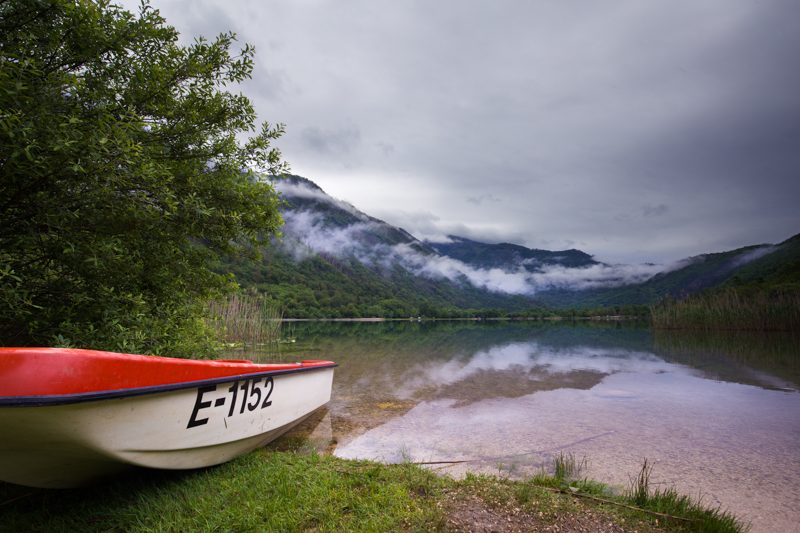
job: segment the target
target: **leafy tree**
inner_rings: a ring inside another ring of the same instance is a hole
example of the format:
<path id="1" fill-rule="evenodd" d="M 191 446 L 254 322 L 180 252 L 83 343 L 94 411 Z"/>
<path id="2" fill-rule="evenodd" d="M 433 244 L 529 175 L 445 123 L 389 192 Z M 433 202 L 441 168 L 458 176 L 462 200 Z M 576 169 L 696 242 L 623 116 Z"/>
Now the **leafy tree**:
<path id="1" fill-rule="evenodd" d="M 208 347 L 208 335 L 202 320 L 204 301 L 232 287 L 231 278 L 211 272 L 208 261 L 224 254 L 248 250 L 279 228 L 278 198 L 269 184 L 258 179 L 256 172 L 276 174 L 286 169 L 271 142 L 282 134 L 282 126 L 258 125 L 251 101 L 229 89 L 252 74 L 254 50 L 250 45 L 235 53 L 235 34 L 225 33 L 212 40 L 198 39 L 190 45 L 179 44 L 176 30 L 145 2 L 136 15 L 104 0 L 1 0 L 0 11 L 0 343 L 20 345 L 60 343 L 117 350 L 185 354 Z"/>

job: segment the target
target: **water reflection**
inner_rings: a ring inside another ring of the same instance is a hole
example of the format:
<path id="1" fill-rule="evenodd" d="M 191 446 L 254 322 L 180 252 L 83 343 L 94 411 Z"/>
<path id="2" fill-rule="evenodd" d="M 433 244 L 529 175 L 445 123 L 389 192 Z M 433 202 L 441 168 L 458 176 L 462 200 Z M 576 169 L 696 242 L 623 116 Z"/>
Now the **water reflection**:
<path id="1" fill-rule="evenodd" d="M 708 378 L 754 385 L 769 388 L 796 390 L 800 387 L 800 334 L 791 332 L 772 332 L 767 334 L 750 332 L 696 332 L 658 331 L 654 337 L 654 352 L 667 360 L 701 369 Z"/>
<path id="2" fill-rule="evenodd" d="M 538 323 L 452 323 L 294 324 L 295 348 L 305 356 L 339 361 L 332 401 L 326 413 L 300 428 L 290 439 L 307 436 L 315 447 L 346 457 L 396 461 L 468 461 L 445 468 L 452 475 L 477 470 L 519 476 L 534 474 L 561 450 L 590 458 L 590 476 L 624 487 L 646 457 L 656 462 L 655 479 L 692 495 L 704 494 L 706 503 L 723 505 L 753 521 L 755 531 L 788 529 L 800 520 L 797 509 L 800 498 L 800 396 L 797 392 L 798 342 L 792 336 L 709 338 L 655 335 L 643 328 L 624 325 L 545 325 Z M 278 356 L 285 360 L 293 351 Z"/>

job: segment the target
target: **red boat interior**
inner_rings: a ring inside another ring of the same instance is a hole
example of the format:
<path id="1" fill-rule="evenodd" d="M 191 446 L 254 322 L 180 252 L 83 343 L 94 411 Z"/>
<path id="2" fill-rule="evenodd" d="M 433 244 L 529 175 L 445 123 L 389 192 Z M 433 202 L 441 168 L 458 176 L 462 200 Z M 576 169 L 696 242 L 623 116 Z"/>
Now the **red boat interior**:
<path id="1" fill-rule="evenodd" d="M 80 349 L 40 348 L 0 348 L 0 397 L 17 397 L 69 395 L 178 384 L 265 373 L 283 373 L 335 366 L 331 361 L 306 360 L 299 363 L 281 364 L 256 364 L 248 360 L 197 360 L 126 354 Z"/>

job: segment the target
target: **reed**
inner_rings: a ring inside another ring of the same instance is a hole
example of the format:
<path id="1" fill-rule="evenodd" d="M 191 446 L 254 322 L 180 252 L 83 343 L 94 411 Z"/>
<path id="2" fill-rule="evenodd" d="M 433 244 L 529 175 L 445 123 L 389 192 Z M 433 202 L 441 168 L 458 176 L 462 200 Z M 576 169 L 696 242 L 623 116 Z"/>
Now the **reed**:
<path id="1" fill-rule="evenodd" d="M 576 459 L 575 455 L 571 452 L 565 453 L 563 451 L 553 458 L 552 475 L 547 472 L 544 468 L 530 479 L 534 485 L 558 489 L 566 489 L 578 491 L 582 493 L 599 495 L 606 494 L 609 489 L 605 484 L 581 476 L 581 474 L 588 466 L 587 458 Z"/>
<path id="2" fill-rule="evenodd" d="M 632 502 L 639 506 L 644 506 L 648 501 L 651 495 L 650 482 L 650 477 L 652 473 L 653 465 L 646 457 L 637 476 L 631 480 L 628 496 Z"/>
<path id="3" fill-rule="evenodd" d="M 569 481 L 577 478 L 581 472 L 586 468 L 586 459 L 585 457 L 580 460 L 576 460 L 575 456 L 571 452 L 566 454 L 560 451 L 559 455 L 554 458 L 554 477 L 561 482 Z"/>
<path id="4" fill-rule="evenodd" d="M 262 297 L 256 295 L 238 294 L 233 294 L 224 299 L 210 302 L 210 322 L 218 337 L 228 346 L 260 347 L 267 346 L 277 346 L 280 339 L 282 319 L 282 313 L 278 307 L 269 303 Z"/>
<path id="5" fill-rule="evenodd" d="M 691 523 L 691 530 L 706 532 L 734 533 L 747 530 L 747 525 L 727 511 L 717 508 L 710 508 L 703 505 L 702 501 L 678 493 L 674 488 L 660 489 L 652 489 L 650 479 L 653 469 L 653 463 L 645 458 L 637 476 L 631 480 L 629 489 L 625 495 L 625 499 L 642 509 L 665 515 Z"/>
<path id="6" fill-rule="evenodd" d="M 655 329 L 774 331 L 800 331 L 800 293 L 794 291 L 790 292 L 772 293 L 765 291 L 745 291 L 733 289 L 727 289 L 693 296 L 678 300 L 669 299 L 651 307 L 651 316 L 652 324 Z"/>

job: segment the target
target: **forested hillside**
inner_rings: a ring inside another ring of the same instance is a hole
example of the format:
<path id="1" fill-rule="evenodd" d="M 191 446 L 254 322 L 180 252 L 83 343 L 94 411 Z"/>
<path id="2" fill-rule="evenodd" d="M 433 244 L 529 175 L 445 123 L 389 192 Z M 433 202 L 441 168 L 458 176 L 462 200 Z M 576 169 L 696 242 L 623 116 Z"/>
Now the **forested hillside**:
<path id="1" fill-rule="evenodd" d="M 496 314 L 503 310 L 539 310 L 534 300 L 521 296 L 512 296 L 480 290 L 467 284 L 461 284 L 447 280 L 434 280 L 416 276 L 399 267 L 381 273 L 369 268 L 353 257 L 344 259 L 318 254 L 296 262 L 277 245 L 269 247 L 260 263 L 247 260 L 227 264 L 242 286 L 265 295 L 270 302 L 279 306 L 286 317 L 305 318 L 374 317 L 399 317 L 436 316 L 461 317 Z"/>
<path id="2" fill-rule="evenodd" d="M 414 266 L 427 258 L 437 259 L 437 252 L 403 230 L 364 214 L 348 204 L 331 198 L 311 181 L 297 176 L 287 176 L 278 183 L 285 203 L 282 210 L 285 221 L 282 238 L 272 240 L 258 261 L 243 256 L 225 263 L 220 268 L 234 273 L 238 282 L 246 289 L 260 293 L 283 310 L 285 316 L 301 318 L 330 317 L 370 317 L 465 316 L 493 314 L 505 310 L 538 310 L 538 305 L 530 297 L 486 290 L 475 286 L 462 276 L 422 275 L 414 271 Z"/>
<path id="3" fill-rule="evenodd" d="M 725 286 L 743 288 L 757 288 L 775 291 L 786 290 L 800 291 L 800 233 L 776 246 L 767 254 L 741 267 L 725 282 Z"/>
<path id="4" fill-rule="evenodd" d="M 285 221 L 281 238 L 271 240 L 258 261 L 241 256 L 224 263 L 219 270 L 233 272 L 242 288 L 262 294 L 290 317 L 334 317 L 489 316 L 505 314 L 540 315 L 550 311 L 563 314 L 566 310 L 607 308 L 616 313 L 632 306 L 648 306 L 667 297 L 680 298 L 712 288 L 732 285 L 767 286 L 796 284 L 800 261 L 800 238 L 796 236 L 778 245 L 763 244 L 688 258 L 666 269 L 653 265 L 608 265 L 579 250 L 547 251 L 508 243 L 490 244 L 452 235 L 444 242 L 420 241 L 406 231 L 364 213 L 347 203 L 331 197 L 311 181 L 298 176 L 286 176 L 274 182 L 283 200 L 281 211 Z"/>
<path id="5" fill-rule="evenodd" d="M 615 305 L 648 305 L 667 297 L 679 298 L 726 283 L 748 267 L 758 265 L 762 261 L 772 261 L 771 256 L 783 246 L 757 245 L 724 252 L 705 254 L 681 261 L 674 269 L 656 274 L 643 283 L 629 284 L 618 287 L 581 291 L 556 290 L 542 292 L 538 296 L 543 303 L 557 307 L 593 307 Z M 783 266 L 783 257 L 777 256 L 774 264 Z"/>
<path id="6" fill-rule="evenodd" d="M 800 327 L 800 234 L 776 246 L 763 247 L 750 253 L 755 255 L 751 261 L 737 269 L 722 283 L 685 298 L 667 299 L 652 308 L 653 325 L 662 329 L 741 330 L 754 330 L 759 331 L 776 330 L 797 331 Z"/>

